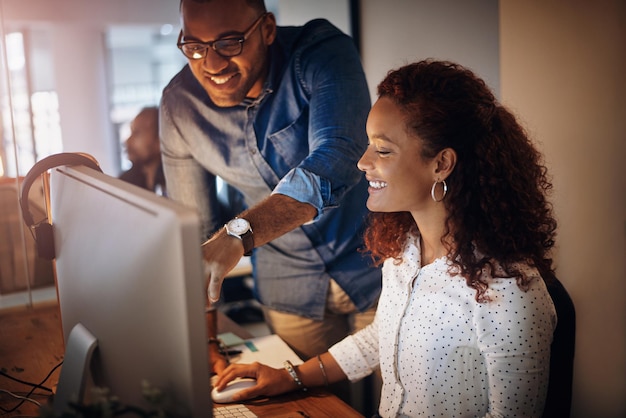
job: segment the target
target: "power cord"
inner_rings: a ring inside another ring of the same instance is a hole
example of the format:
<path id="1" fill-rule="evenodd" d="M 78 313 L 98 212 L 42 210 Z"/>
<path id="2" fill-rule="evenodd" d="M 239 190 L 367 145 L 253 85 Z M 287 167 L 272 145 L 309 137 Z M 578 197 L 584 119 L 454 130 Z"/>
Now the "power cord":
<path id="1" fill-rule="evenodd" d="M 10 379 L 26 385 L 33 388 L 28 392 L 26 396 L 20 396 L 5 390 L 0 390 L 0 391 L 8 394 L 20 400 L 18 404 L 12 408 L 8 409 L 1 407 L 0 408 L 4 413 L 8 413 L 12 412 L 16 410 L 27 401 L 40 405 L 36 400 L 30 399 L 30 397 L 36 389 L 41 389 L 48 392 L 52 393 L 52 389 L 48 388 L 43 385 L 50 377 L 63 363 L 62 361 L 55 366 L 39 384 L 24 381 L 9 375 L 6 373 L 0 370 L 0 374 Z"/>
<path id="2" fill-rule="evenodd" d="M 3 389 L 0 388 L 0 393 L 4 393 L 7 394 L 12 397 L 20 400 L 30 402 L 38 406 L 42 405 L 37 401 L 33 399 L 23 396 L 14 393 L 7 390 Z M 12 411 L 7 411 L 10 412 Z"/>
<path id="3" fill-rule="evenodd" d="M 36 389 L 41 389 L 48 392 L 52 392 L 52 389 L 49 388 L 44 386 L 25 381 L 10 375 L 1 370 L 0 371 L 0 375 L 1 375 L 19 383 L 29 386 L 33 387 Z"/>

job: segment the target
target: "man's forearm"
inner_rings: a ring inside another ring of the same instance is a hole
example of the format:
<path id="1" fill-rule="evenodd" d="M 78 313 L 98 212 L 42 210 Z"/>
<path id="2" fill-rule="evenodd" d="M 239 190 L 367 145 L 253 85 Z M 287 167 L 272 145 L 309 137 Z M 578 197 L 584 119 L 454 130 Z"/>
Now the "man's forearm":
<path id="1" fill-rule="evenodd" d="M 238 215 L 248 220 L 252 226 L 255 247 L 258 247 L 277 238 L 311 220 L 317 215 L 317 209 L 307 203 L 303 203 L 285 195 L 275 194 L 270 196 L 255 206 Z"/>
<path id="2" fill-rule="evenodd" d="M 292 198 L 285 195 L 274 194 L 255 206 L 243 212 L 238 216 L 248 220 L 251 226 L 254 247 L 259 247 L 279 237 L 314 218 L 317 212 L 316 208 L 309 204 L 299 202 Z M 222 228 L 203 244 L 202 249 L 205 261 L 205 272 L 207 276 L 207 288 L 210 302 L 219 300 L 223 278 L 235 267 L 244 252 L 242 241 L 227 235 L 225 228 Z"/>

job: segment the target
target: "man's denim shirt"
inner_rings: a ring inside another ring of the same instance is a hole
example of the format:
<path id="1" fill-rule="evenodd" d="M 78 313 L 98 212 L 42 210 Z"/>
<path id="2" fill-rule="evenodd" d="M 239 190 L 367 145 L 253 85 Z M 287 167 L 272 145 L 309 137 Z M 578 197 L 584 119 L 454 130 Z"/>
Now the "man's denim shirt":
<path id="1" fill-rule="evenodd" d="M 302 27 L 279 27 L 276 42 L 270 47 L 271 61 L 269 74 L 262 96 L 230 108 L 216 108 L 186 65 L 164 90 L 161 103 L 161 127 L 162 149 L 169 197 L 198 210 L 201 217 L 204 239 L 229 220 L 221 218 L 216 196 L 215 175 L 242 192 L 246 205 L 253 206 L 273 192 L 283 194 L 316 207 L 319 214 L 314 220 L 255 250 L 252 257 L 256 294 L 262 303 L 272 308 L 322 320 L 330 278 L 336 281 L 361 311 L 369 307 L 378 299 L 381 283 L 381 269 L 372 267 L 368 256 L 360 251 L 366 216 L 367 182 L 355 165 L 367 146 L 365 123 L 371 105 L 366 81 L 353 40 L 324 20 L 315 20 Z"/>

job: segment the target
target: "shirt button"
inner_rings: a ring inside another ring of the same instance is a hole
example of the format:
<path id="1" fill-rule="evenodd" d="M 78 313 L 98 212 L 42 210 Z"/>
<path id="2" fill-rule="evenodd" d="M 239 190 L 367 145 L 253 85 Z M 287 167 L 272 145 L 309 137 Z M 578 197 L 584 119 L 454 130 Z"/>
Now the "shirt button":
<path id="1" fill-rule="evenodd" d="M 250 147 L 249 152 L 254 155 L 255 153 L 256 155 L 257 150 L 255 148 L 251 148 Z"/>

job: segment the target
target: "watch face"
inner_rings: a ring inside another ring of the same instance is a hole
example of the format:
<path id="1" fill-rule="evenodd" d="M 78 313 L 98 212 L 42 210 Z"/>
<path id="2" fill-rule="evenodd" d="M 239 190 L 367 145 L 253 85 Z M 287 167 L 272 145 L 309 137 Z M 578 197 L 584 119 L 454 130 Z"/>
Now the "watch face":
<path id="1" fill-rule="evenodd" d="M 240 218 L 236 218 L 228 222 L 228 231 L 233 234 L 240 236 L 247 232 L 250 228 L 249 222 L 245 219 Z"/>

